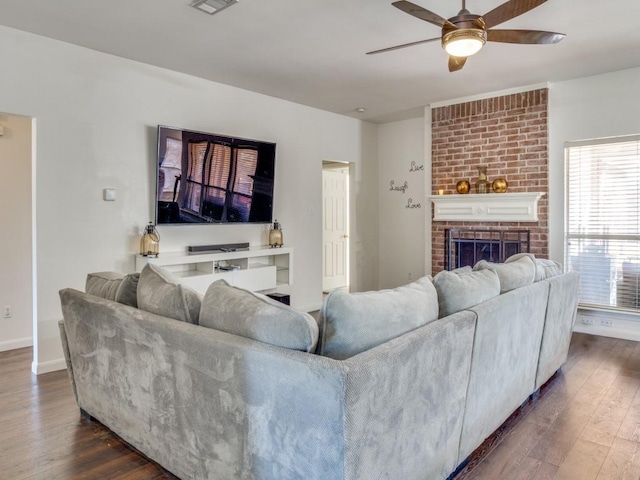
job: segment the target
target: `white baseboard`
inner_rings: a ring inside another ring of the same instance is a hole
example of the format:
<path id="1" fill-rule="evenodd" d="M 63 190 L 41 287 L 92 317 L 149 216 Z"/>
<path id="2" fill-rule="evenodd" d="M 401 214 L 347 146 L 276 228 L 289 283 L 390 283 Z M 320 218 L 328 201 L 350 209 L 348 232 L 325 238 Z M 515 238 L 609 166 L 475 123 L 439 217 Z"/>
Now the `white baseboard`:
<path id="1" fill-rule="evenodd" d="M 7 341 L 0 342 L 0 352 L 33 346 L 33 339 L 34 338 L 30 337 L 23 338 Z"/>
<path id="2" fill-rule="evenodd" d="M 579 310 L 574 327 L 573 331 L 583 333 L 635 341 L 640 341 L 640 322 L 636 315 L 628 315 L 615 312 L 611 312 L 591 310 Z"/>
<path id="3" fill-rule="evenodd" d="M 58 359 L 39 363 L 32 363 L 32 372 L 37 375 L 49 373 L 54 371 L 65 370 L 67 367 L 65 358 Z"/>

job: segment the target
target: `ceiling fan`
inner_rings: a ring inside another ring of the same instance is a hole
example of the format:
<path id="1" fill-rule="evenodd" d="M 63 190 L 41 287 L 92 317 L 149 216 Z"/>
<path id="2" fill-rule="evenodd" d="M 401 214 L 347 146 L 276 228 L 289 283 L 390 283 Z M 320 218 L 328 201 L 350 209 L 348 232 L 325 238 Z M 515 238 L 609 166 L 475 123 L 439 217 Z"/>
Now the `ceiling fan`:
<path id="1" fill-rule="evenodd" d="M 470 13 L 466 8 L 466 1 L 462 0 L 462 8 L 456 16 L 446 19 L 424 8 L 405 0 L 401 0 L 391 3 L 397 8 L 411 15 L 434 25 L 441 27 L 441 37 L 433 38 L 404 44 L 369 52 L 366 54 L 377 54 L 434 41 L 441 40 L 442 46 L 449 55 L 449 71 L 453 72 L 462 69 L 468 57 L 478 52 L 487 41 L 518 44 L 554 44 L 559 42 L 564 38 L 565 34 L 544 31 L 530 30 L 494 30 L 493 27 L 512 19 L 529 11 L 546 2 L 548 0 L 510 0 L 499 6 L 482 16 Z"/>

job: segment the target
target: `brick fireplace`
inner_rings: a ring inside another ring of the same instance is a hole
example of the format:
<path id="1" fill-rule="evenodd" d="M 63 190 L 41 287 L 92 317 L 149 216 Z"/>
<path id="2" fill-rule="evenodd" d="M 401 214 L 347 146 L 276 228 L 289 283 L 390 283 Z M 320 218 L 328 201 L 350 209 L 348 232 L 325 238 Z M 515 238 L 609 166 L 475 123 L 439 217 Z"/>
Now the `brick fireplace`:
<path id="1" fill-rule="evenodd" d="M 432 195 L 436 195 L 441 188 L 446 195 L 458 195 L 455 190 L 456 182 L 465 179 L 470 182 L 473 194 L 479 166 L 487 166 L 488 181 L 501 177 L 506 179 L 509 185 L 508 192 L 548 192 L 548 144 L 547 121 L 548 89 L 530 91 L 436 108 L 432 112 Z M 432 262 L 433 274 L 447 268 L 446 252 L 447 248 L 446 231 L 452 229 L 482 229 L 500 231 L 529 230 L 529 250 L 537 256 L 548 257 L 548 201 L 545 195 L 538 204 L 538 222 L 466 222 L 432 221 Z"/>

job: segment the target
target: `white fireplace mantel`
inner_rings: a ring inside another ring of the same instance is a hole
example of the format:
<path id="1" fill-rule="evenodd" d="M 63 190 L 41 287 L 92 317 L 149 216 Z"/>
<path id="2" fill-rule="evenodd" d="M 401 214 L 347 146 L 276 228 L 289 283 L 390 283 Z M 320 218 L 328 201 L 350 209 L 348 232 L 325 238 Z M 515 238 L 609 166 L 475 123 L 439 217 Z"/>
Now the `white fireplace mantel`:
<path id="1" fill-rule="evenodd" d="M 514 193 L 464 194 L 427 196 L 434 203 L 434 221 L 510 222 L 538 222 L 538 201 L 547 193 L 543 192 L 519 192 Z"/>

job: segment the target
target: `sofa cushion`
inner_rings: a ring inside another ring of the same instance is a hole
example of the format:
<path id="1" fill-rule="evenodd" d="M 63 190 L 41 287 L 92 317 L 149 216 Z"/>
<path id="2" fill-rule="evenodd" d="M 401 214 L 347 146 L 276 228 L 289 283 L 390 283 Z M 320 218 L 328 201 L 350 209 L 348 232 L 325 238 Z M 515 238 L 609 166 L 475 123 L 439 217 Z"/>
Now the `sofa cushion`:
<path id="1" fill-rule="evenodd" d="M 492 270 L 496 272 L 500 281 L 500 293 L 504 293 L 533 283 L 536 275 L 536 266 L 534 261 L 528 256 L 523 256 L 517 260 L 507 263 L 494 263 L 483 260 L 480 261 L 473 267 L 475 271 Z"/>
<path id="2" fill-rule="evenodd" d="M 323 303 L 320 313 L 323 334 L 318 353 L 336 359 L 344 359 L 362 352 L 424 325 L 438 318 L 438 309 L 437 294 L 430 277 L 424 277 L 414 282 L 391 290 L 356 293 L 349 293 L 343 290 L 337 290 L 329 294 Z"/>
<path id="3" fill-rule="evenodd" d="M 433 283 L 437 292 L 439 307 L 439 318 L 467 309 L 494 297 L 499 295 L 500 291 L 500 281 L 495 271 L 489 270 L 469 271 L 468 268 L 458 271 L 441 271 L 433 278 Z"/>
<path id="4" fill-rule="evenodd" d="M 116 293 L 124 278 L 124 274 L 113 272 L 96 272 L 87 274 L 85 286 L 85 292 L 102 298 L 114 301 L 116 300 Z"/>
<path id="5" fill-rule="evenodd" d="M 542 280 L 557 276 L 563 273 L 563 268 L 561 264 L 549 259 L 535 258 L 536 272 L 535 281 L 538 281 Z"/>
<path id="6" fill-rule="evenodd" d="M 505 260 L 505 263 L 509 263 L 517 261 L 523 257 L 528 257 L 532 259 L 536 265 L 535 282 L 539 281 L 559 275 L 564 272 L 561 264 L 552 260 L 540 258 L 536 258 L 532 253 L 520 253 L 511 256 Z"/>
<path id="7" fill-rule="evenodd" d="M 124 276 L 115 294 L 115 301 L 130 306 L 137 308 L 137 290 L 140 273 L 136 272 Z"/>
<path id="8" fill-rule="evenodd" d="M 318 339 L 318 325 L 314 318 L 307 313 L 298 311 L 280 302 L 275 301 L 261 294 L 231 286 L 225 280 L 218 280 L 210 285 L 205 294 L 203 300 L 199 320 L 200 325 L 278 346 L 290 349 L 310 352 L 315 350 Z"/>
<path id="9" fill-rule="evenodd" d="M 138 308 L 152 313 L 187 322 L 197 324 L 201 305 L 201 295 L 189 287 L 179 284 L 176 278 L 167 270 L 152 264 L 147 264 L 141 271 L 138 282 L 137 295 Z"/>

